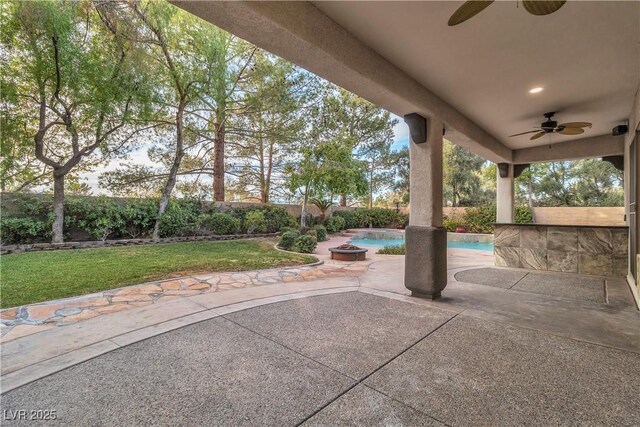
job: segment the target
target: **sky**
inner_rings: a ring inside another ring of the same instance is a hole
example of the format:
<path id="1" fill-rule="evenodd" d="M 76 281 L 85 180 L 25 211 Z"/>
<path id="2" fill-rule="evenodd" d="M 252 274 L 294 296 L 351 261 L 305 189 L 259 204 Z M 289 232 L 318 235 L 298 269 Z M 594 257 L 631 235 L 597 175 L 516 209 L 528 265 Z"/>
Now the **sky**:
<path id="1" fill-rule="evenodd" d="M 125 163 L 141 164 L 151 166 L 155 164 L 148 158 L 147 153 L 149 146 L 142 146 L 129 154 L 129 158 L 126 160 L 120 159 L 112 161 L 106 165 L 98 167 L 95 171 L 83 174 L 84 182 L 90 186 L 94 195 L 108 195 L 107 191 L 99 187 L 98 180 L 100 174 L 117 169 L 121 163 Z M 408 127 L 401 118 L 392 114 L 392 119 L 396 119 L 397 123 L 394 127 L 394 140 L 392 146 L 392 150 L 398 150 L 409 145 L 409 131 Z"/>
<path id="2" fill-rule="evenodd" d="M 409 145 L 409 128 L 404 122 L 402 118 L 392 114 L 391 116 L 398 121 L 394 128 L 394 142 L 392 146 L 393 150 L 398 150 Z"/>

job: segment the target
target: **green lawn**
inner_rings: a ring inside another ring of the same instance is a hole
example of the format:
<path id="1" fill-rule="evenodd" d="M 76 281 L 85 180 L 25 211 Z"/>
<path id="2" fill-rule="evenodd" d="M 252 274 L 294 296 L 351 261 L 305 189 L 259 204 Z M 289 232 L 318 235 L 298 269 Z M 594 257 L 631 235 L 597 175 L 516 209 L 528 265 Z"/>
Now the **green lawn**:
<path id="1" fill-rule="evenodd" d="M 33 252 L 5 255 L 0 258 L 0 274 L 1 307 L 5 308 L 66 297 L 75 296 L 174 276 L 214 271 L 241 271 L 294 265 L 315 262 L 315 257 L 276 251 L 268 241 L 254 240 L 221 242 L 192 242 L 75 250 L 63 250 L 47 252 Z"/>

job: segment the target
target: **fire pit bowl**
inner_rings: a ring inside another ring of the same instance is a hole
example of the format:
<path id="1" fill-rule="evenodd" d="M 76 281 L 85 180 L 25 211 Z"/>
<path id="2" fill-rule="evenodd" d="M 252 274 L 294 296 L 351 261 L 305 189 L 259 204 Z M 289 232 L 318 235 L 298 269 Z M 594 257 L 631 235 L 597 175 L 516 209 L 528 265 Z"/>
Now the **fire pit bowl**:
<path id="1" fill-rule="evenodd" d="M 331 259 L 335 260 L 344 261 L 362 261 L 366 259 L 366 253 L 369 249 L 365 249 L 349 244 L 344 244 L 334 248 L 328 248 L 331 253 Z"/>

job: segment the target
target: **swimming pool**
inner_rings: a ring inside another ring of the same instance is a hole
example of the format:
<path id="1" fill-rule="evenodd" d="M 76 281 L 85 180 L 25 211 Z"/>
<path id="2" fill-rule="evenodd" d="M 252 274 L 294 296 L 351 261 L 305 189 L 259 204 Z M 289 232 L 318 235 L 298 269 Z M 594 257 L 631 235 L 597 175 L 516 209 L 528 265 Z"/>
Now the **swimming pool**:
<path id="1" fill-rule="evenodd" d="M 358 246 L 371 247 L 399 246 L 405 244 L 404 233 L 397 231 L 389 231 L 377 230 L 367 231 L 358 232 L 358 235 L 351 240 L 351 244 Z M 447 246 L 449 248 L 454 248 L 487 251 L 493 252 L 494 247 L 492 242 L 487 242 L 452 241 L 452 238 L 458 237 L 449 235 Z"/>

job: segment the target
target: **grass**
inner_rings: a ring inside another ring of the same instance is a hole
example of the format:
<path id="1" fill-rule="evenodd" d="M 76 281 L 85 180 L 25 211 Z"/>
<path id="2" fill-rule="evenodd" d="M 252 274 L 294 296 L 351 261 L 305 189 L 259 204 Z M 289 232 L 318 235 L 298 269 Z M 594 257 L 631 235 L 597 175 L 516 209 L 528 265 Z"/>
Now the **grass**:
<path id="1" fill-rule="evenodd" d="M 297 265 L 315 262 L 315 258 L 307 255 L 286 253 L 275 250 L 268 240 L 243 240 L 223 242 L 194 242 L 72 250 L 63 250 L 47 252 L 33 252 L 5 255 L 0 258 L 0 307 L 5 308 L 102 291 L 114 288 L 177 276 L 216 271 L 240 271 Z"/>

